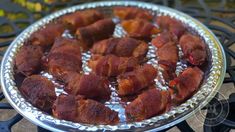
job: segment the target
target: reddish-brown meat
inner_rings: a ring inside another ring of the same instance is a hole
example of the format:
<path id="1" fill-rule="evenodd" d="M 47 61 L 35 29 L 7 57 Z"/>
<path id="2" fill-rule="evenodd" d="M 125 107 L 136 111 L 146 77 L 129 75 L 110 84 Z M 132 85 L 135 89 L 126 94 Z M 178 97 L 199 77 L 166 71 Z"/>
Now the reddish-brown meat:
<path id="1" fill-rule="evenodd" d="M 152 35 L 159 33 L 160 31 L 159 29 L 149 22 L 145 20 L 141 19 L 136 19 L 134 20 L 125 20 L 121 23 L 122 25 L 122 26 L 127 33 L 129 37 L 132 37 L 138 39 L 150 40 Z"/>
<path id="2" fill-rule="evenodd" d="M 203 40 L 202 40 L 197 36 L 190 34 L 186 34 L 181 37 L 179 42 L 185 57 L 189 63 L 190 62 L 193 65 L 201 65 L 205 62 L 207 57 L 205 44 L 204 44 Z"/>
<path id="3" fill-rule="evenodd" d="M 176 92 L 173 98 L 173 99 L 176 103 L 180 103 L 184 101 L 190 97 L 199 87 L 203 78 L 204 73 L 197 67 L 192 68 L 190 67 L 185 70 L 176 78 L 169 83 L 170 87 Z"/>
<path id="4" fill-rule="evenodd" d="M 183 35 L 186 30 L 186 29 L 181 22 L 177 21 L 176 19 L 172 18 L 169 16 L 158 16 L 156 21 L 160 28 L 164 30 L 166 30 L 177 36 L 179 38 Z"/>
<path id="5" fill-rule="evenodd" d="M 162 70 L 163 76 L 166 81 L 173 80 L 176 75 L 175 76 L 176 65 L 179 58 L 178 57 L 178 50 L 177 45 L 173 42 L 169 42 L 165 44 L 157 50 L 157 55 L 159 60 L 159 64 Z"/>
<path id="6" fill-rule="evenodd" d="M 67 26 L 70 30 L 74 31 L 78 28 L 89 25 L 99 20 L 104 18 L 104 16 L 100 11 L 96 10 L 86 10 L 82 11 L 77 11 L 73 13 L 65 15 L 61 18 L 62 23 Z"/>
<path id="7" fill-rule="evenodd" d="M 36 45 L 38 45 L 42 47 L 44 51 L 47 48 L 51 47 L 55 40 L 55 38 L 61 36 L 64 31 L 65 30 L 63 25 L 58 23 L 50 23 L 48 24 L 43 28 L 37 31 L 30 36 L 29 40 L 29 44 Z"/>
<path id="8" fill-rule="evenodd" d="M 51 74 L 59 79 L 69 72 L 80 72 L 82 67 L 81 54 L 80 47 L 78 41 L 72 39 L 64 38 L 57 38 L 50 52 L 49 51 L 48 62 L 48 69 Z"/>
<path id="9" fill-rule="evenodd" d="M 146 91 L 138 96 L 136 99 L 126 106 L 125 111 L 126 109 L 126 113 L 127 121 L 131 122 L 134 121 L 140 121 L 157 115 L 169 110 L 171 101 L 170 94 L 168 91 L 159 91 L 159 90 L 155 88 Z"/>
<path id="10" fill-rule="evenodd" d="M 75 96 L 71 95 L 63 95 L 63 94 L 59 96 L 55 102 L 53 108 L 53 115 L 58 118 L 61 119 L 70 120 L 70 121 L 86 123 L 93 124 L 106 124 L 113 125 L 118 123 L 119 122 L 118 113 L 112 110 L 100 103 L 93 100 L 87 99 L 77 99 Z"/>
<path id="11" fill-rule="evenodd" d="M 153 67 L 153 66 L 149 64 L 145 64 L 145 65 L 137 67 L 134 71 L 128 72 L 125 73 L 118 76 L 118 94 L 121 95 L 121 96 L 134 94 L 145 88 L 154 82 L 155 77 L 156 79 L 157 73 L 157 69 Z"/>
<path id="12" fill-rule="evenodd" d="M 106 55 L 111 54 L 115 55 L 119 57 L 134 57 L 142 59 L 144 58 L 148 50 L 148 44 L 142 41 L 136 40 L 132 38 L 110 38 L 98 42 L 94 44 L 91 50 L 91 51 L 93 54 L 97 54 Z"/>
<path id="13" fill-rule="evenodd" d="M 119 57 L 112 55 L 108 55 L 104 56 L 93 56 L 93 57 L 89 62 L 89 66 L 92 70 L 92 71 L 98 75 L 106 76 L 110 77 L 112 76 L 116 76 L 125 72 L 132 71 L 138 64 L 138 60 L 136 58 L 128 57 Z"/>
<path id="14" fill-rule="evenodd" d="M 24 75 L 27 76 L 31 75 L 35 73 L 39 72 L 39 71 L 41 67 L 41 59 L 43 55 L 43 52 L 41 47 L 40 46 L 28 45 L 23 45 L 20 50 L 17 54 L 15 60 L 16 73 L 19 73 Z"/>
<path id="15" fill-rule="evenodd" d="M 111 92 L 108 85 L 108 80 L 103 77 L 94 74 L 84 75 L 77 74 L 72 76 L 74 77 L 69 81 L 67 87 L 66 85 L 65 91 L 70 94 L 77 95 L 83 95 L 84 97 L 100 101 L 103 100 L 109 100 Z"/>
<path id="16" fill-rule="evenodd" d="M 177 37 L 171 33 L 169 32 L 163 32 L 161 33 L 153 39 L 152 39 L 151 43 L 158 48 L 160 48 L 165 44 L 169 42 L 177 42 Z"/>
<path id="17" fill-rule="evenodd" d="M 90 47 L 92 46 L 94 42 L 96 42 L 100 40 L 109 38 L 113 34 L 115 26 L 115 24 L 112 20 L 107 18 L 108 19 L 103 19 L 96 22 L 92 24 L 85 27 L 79 28 L 77 29 L 76 34 L 78 38 L 79 39 L 85 44 L 84 47 Z"/>
<path id="18" fill-rule="evenodd" d="M 112 10 L 114 11 L 114 15 L 119 17 L 121 19 L 126 19 L 124 20 L 133 19 L 144 19 L 150 21 L 153 19 L 153 16 L 149 11 L 142 9 L 134 7 L 116 7 Z"/>
<path id="19" fill-rule="evenodd" d="M 19 89 L 20 91 L 27 101 L 28 101 L 34 106 L 46 112 L 51 112 L 51 108 L 53 104 L 56 99 L 55 88 L 52 82 L 47 79 L 46 78 L 39 75 L 33 75 L 24 79 L 24 80 L 20 88 Z"/>

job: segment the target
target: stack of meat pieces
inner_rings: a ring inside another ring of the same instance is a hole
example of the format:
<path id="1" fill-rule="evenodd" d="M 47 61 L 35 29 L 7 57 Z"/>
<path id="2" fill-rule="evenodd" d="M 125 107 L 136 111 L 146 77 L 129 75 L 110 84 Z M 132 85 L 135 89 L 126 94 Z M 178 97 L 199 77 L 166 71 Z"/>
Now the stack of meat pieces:
<path id="1" fill-rule="evenodd" d="M 96 124 L 108 124 L 113 125 L 119 123 L 118 112 L 112 110 L 104 105 L 104 101 L 110 101 L 111 91 L 109 86 L 111 78 L 117 81 L 116 89 L 119 96 L 123 98 L 130 96 L 136 97 L 125 106 L 127 121 L 140 121 L 168 111 L 173 103 L 181 103 L 190 97 L 199 87 L 203 78 L 204 74 L 198 67 L 205 63 L 207 57 L 205 44 L 199 37 L 188 32 L 182 23 L 168 16 L 158 16 L 155 22 L 153 15 L 149 11 L 133 7 L 114 7 L 113 14 L 120 19 L 120 24 L 126 32 L 126 36 L 121 38 L 114 38 L 113 33 L 116 25 L 111 18 L 106 18 L 104 14 L 97 10 L 92 10 L 78 11 L 63 16 L 56 21 L 48 24 L 43 28 L 33 33 L 26 43 L 21 48 L 15 59 L 15 73 L 23 75 L 25 78 L 19 89 L 24 97 L 34 106 L 46 112 L 51 113 L 57 118 L 77 122 Z M 165 79 L 170 88 L 167 90 L 160 90 L 156 88 L 154 80 L 158 78 L 158 69 L 150 64 L 146 64 L 147 59 L 146 55 L 148 51 L 149 41 L 157 48 L 156 52 L 158 63 Z M 57 97 L 55 91 L 55 84 L 39 73 L 44 70 L 53 76 L 53 80 L 64 86 L 64 90 L 67 94 L 61 94 Z M 82 68 L 82 52 L 86 52 L 88 49 L 91 53 L 91 58 L 87 65 L 93 70 L 88 74 L 84 74 Z M 183 59 L 189 62 L 190 66 L 177 76 L 175 73 L 177 62 Z M 67 29 L 76 38 L 66 38 L 61 36 Z M 179 54 L 178 46 L 180 46 L 184 54 L 183 58 L 179 58 Z"/>

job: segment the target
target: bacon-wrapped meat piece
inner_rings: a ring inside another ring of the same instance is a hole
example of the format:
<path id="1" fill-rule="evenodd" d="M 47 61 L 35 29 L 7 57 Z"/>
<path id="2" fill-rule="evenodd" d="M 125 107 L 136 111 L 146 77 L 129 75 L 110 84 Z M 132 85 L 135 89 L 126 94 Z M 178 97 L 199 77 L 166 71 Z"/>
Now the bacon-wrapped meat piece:
<path id="1" fill-rule="evenodd" d="M 169 86 L 175 91 L 175 95 L 174 95 L 173 99 L 175 103 L 180 103 L 184 101 L 190 97 L 199 87 L 203 78 L 204 73 L 197 67 L 192 67 L 194 68 L 189 67 L 181 73 L 178 77 L 171 81 L 170 80 Z"/>
<path id="2" fill-rule="evenodd" d="M 104 16 L 100 11 L 96 10 L 86 10 L 82 11 L 77 11 L 73 13 L 65 15 L 61 18 L 62 23 L 67 26 L 70 30 L 74 31 L 78 28 L 89 25 L 99 20 L 104 18 Z"/>
<path id="3" fill-rule="evenodd" d="M 153 19 L 153 15 L 148 11 L 147 10 L 134 7 L 116 7 L 112 10 L 114 11 L 114 15 L 120 17 L 118 18 L 126 20 L 131 19 L 144 19 L 150 21 Z"/>
<path id="4" fill-rule="evenodd" d="M 92 70 L 92 71 L 98 75 L 107 76 L 109 77 L 116 76 L 125 72 L 132 71 L 138 64 L 138 60 L 136 58 L 130 57 L 119 57 L 112 55 L 107 55 L 105 56 L 93 56 L 93 57 L 89 62 L 89 66 Z"/>
<path id="5" fill-rule="evenodd" d="M 61 38 L 57 38 L 48 56 L 48 69 L 51 74 L 59 79 L 64 75 L 68 73 L 69 72 L 80 72 L 82 67 L 81 54 L 80 47 L 78 41 L 77 41 L 73 39 L 65 38 L 59 37 Z"/>
<path id="6" fill-rule="evenodd" d="M 42 47 L 44 51 L 47 48 L 51 47 L 55 40 L 55 38 L 61 36 L 65 29 L 63 25 L 58 23 L 50 23 L 48 24 L 43 28 L 35 32 L 30 36 L 29 40 L 29 44 L 36 45 L 38 45 Z"/>
<path id="7" fill-rule="evenodd" d="M 25 75 L 23 76 L 28 76 L 38 72 L 39 71 L 41 67 L 40 68 L 41 63 L 41 59 L 43 55 L 43 52 L 41 47 L 40 46 L 28 45 L 23 45 L 20 50 L 17 54 L 15 59 L 15 63 L 16 73 L 19 73 Z"/>
<path id="8" fill-rule="evenodd" d="M 158 16 L 156 22 L 159 26 L 161 29 L 166 30 L 177 36 L 179 38 L 183 35 L 186 30 L 186 29 L 181 22 L 176 20 L 177 19 L 172 18 L 169 16 Z"/>
<path id="9" fill-rule="evenodd" d="M 74 74 L 76 75 L 72 75 L 73 77 L 69 80 L 67 85 L 65 89 L 66 92 L 70 94 L 77 95 L 82 95 L 87 98 L 96 100 L 100 101 L 105 100 L 109 100 L 111 92 L 108 85 L 109 85 L 108 81 L 106 78 L 93 74 L 85 75 L 81 75 L 77 73 Z"/>
<path id="10" fill-rule="evenodd" d="M 163 32 L 159 34 L 159 35 L 152 39 L 151 43 L 158 48 L 160 48 L 165 44 L 169 42 L 177 42 L 177 37 L 171 33 L 169 32 Z"/>
<path id="11" fill-rule="evenodd" d="M 103 19 L 96 22 L 92 24 L 85 27 L 78 28 L 76 32 L 77 37 L 83 42 L 85 48 L 86 47 L 90 47 L 92 46 L 94 42 L 96 42 L 100 40 L 109 38 L 113 34 L 115 27 L 115 23 L 111 20 L 113 19 L 106 18 L 108 19 Z"/>
<path id="12" fill-rule="evenodd" d="M 179 58 L 178 57 L 178 50 L 177 45 L 173 42 L 169 42 L 165 44 L 157 50 L 157 55 L 159 60 L 159 64 L 162 70 L 163 76 L 166 81 L 168 81 L 174 79 L 175 75 L 175 71 L 177 62 Z"/>
<path id="13" fill-rule="evenodd" d="M 19 90 L 25 98 L 28 101 L 34 106 L 46 112 L 51 112 L 51 108 L 53 104 L 56 99 L 55 88 L 53 83 L 46 78 L 39 75 L 33 75 L 24 79 L 24 80 Z"/>
<path id="14" fill-rule="evenodd" d="M 111 54 L 115 55 L 119 57 L 134 57 L 142 59 L 144 58 L 148 50 L 148 46 L 147 43 L 131 38 L 110 38 L 98 42 L 94 44 L 91 50 L 91 51 L 93 54 L 97 54 L 106 55 Z"/>
<path id="15" fill-rule="evenodd" d="M 159 29 L 149 22 L 145 20 L 141 19 L 135 19 L 133 20 L 124 20 L 121 24 L 125 31 L 127 32 L 128 36 L 133 38 L 140 39 L 148 40 L 150 39 L 152 35 L 159 33 L 160 31 Z"/>
<path id="16" fill-rule="evenodd" d="M 121 96 L 134 94 L 145 88 L 154 82 L 155 77 L 156 79 L 157 73 L 157 69 L 153 67 L 153 66 L 149 64 L 145 64 L 145 65 L 137 67 L 136 69 L 130 72 L 127 72 L 118 76 L 118 94 L 121 95 Z"/>
<path id="17" fill-rule="evenodd" d="M 141 94 L 133 101 L 125 107 L 126 113 L 127 121 L 131 122 L 134 121 L 140 121 L 157 115 L 169 110 L 171 102 L 170 93 L 167 91 L 159 91 L 158 89 L 154 88 L 149 90 L 148 90 Z"/>
<path id="18" fill-rule="evenodd" d="M 184 54 L 184 56 L 187 60 L 187 61 L 193 65 L 201 65 L 206 61 L 207 57 L 206 48 L 204 43 L 203 40 L 202 40 L 197 36 L 190 34 L 186 34 L 184 35 L 180 38 L 180 39 L 179 43 L 181 47 Z"/>
<path id="19" fill-rule="evenodd" d="M 93 100 L 87 99 L 77 99 L 77 97 L 70 95 L 60 94 L 62 95 L 58 96 L 53 106 L 53 114 L 56 118 L 68 120 L 76 122 L 79 122 L 93 124 L 107 124 L 111 125 L 116 124 L 119 122 L 118 113 L 114 111 L 100 103 Z"/>

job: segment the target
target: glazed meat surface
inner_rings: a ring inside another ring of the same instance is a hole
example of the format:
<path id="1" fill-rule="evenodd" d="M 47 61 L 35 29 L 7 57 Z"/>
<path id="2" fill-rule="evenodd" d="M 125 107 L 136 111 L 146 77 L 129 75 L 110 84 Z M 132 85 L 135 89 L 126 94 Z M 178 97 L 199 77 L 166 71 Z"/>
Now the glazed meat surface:
<path id="1" fill-rule="evenodd" d="M 171 81 L 170 82 L 169 84 L 172 89 L 175 90 L 175 94 L 173 98 L 173 99 L 175 103 L 179 103 L 183 102 L 191 96 L 192 96 L 193 93 L 198 90 L 199 87 L 203 78 L 204 73 L 197 67 L 189 67 L 181 73 L 178 77 Z"/>
<path id="2" fill-rule="evenodd" d="M 85 48 L 86 47 L 91 47 L 94 43 L 95 42 L 100 41 L 98 40 L 106 39 L 112 36 L 114 31 L 115 25 L 115 23 L 111 20 L 113 19 L 106 18 L 108 19 L 103 19 L 96 22 L 92 24 L 85 27 L 78 28 L 76 32 L 77 37 L 83 42 Z"/>
<path id="3" fill-rule="evenodd" d="M 155 88 L 148 90 L 138 96 L 136 99 L 126 106 L 125 110 L 127 119 L 127 121 L 131 122 L 132 121 L 140 121 L 157 115 L 162 113 L 166 111 L 170 108 L 170 93 L 167 91 L 161 91 Z"/>
<path id="4" fill-rule="evenodd" d="M 153 17 L 149 11 L 143 9 L 132 7 L 116 7 L 112 10 L 114 11 L 114 15 L 120 17 L 118 18 L 126 20 L 131 19 L 144 19 L 150 21 L 154 18 Z"/>
<path id="5" fill-rule="evenodd" d="M 157 69 L 155 69 L 152 65 L 148 64 L 145 64 L 145 65 L 137 67 L 134 71 L 128 72 L 125 73 L 118 76 L 118 94 L 122 96 L 127 95 L 134 94 L 140 91 L 140 90 L 145 88 L 154 82 L 155 77 L 156 79 L 157 73 Z"/>
<path id="6" fill-rule="evenodd" d="M 48 56 L 48 70 L 51 74 L 59 79 L 65 74 L 69 72 L 80 72 L 82 68 L 81 53 L 80 49 L 79 42 L 73 39 L 65 38 L 59 37 L 61 38 L 57 38 Z"/>
<path id="7" fill-rule="evenodd" d="M 185 57 L 187 60 L 187 61 L 193 65 L 201 65 L 206 61 L 207 57 L 206 48 L 204 43 L 203 40 L 202 40 L 197 36 L 190 34 L 187 34 L 183 35 L 180 39 L 179 43 L 181 47 Z"/>
<path id="8" fill-rule="evenodd" d="M 127 33 L 128 36 L 133 38 L 146 40 L 150 40 L 152 35 L 159 33 L 160 31 L 159 29 L 149 22 L 145 20 L 141 19 L 136 19 L 132 20 L 126 20 L 122 21 L 122 23 L 121 24 L 124 29 Z"/>
<path id="9" fill-rule="evenodd" d="M 109 77 L 116 76 L 125 72 L 132 71 L 138 64 L 138 60 L 136 58 L 130 57 L 119 57 L 112 55 L 107 55 L 105 56 L 93 56 L 93 57 L 89 62 L 89 66 L 92 70 L 92 71 L 98 75 L 106 76 Z"/>
<path id="10" fill-rule="evenodd" d="M 177 45 L 173 42 L 169 42 L 165 44 L 157 50 L 157 57 L 158 55 L 159 62 L 158 62 L 162 70 L 163 76 L 166 81 L 172 80 L 176 76 L 175 73 L 177 61 L 179 60 L 178 55 L 178 50 Z"/>
<path id="11" fill-rule="evenodd" d="M 66 87 L 65 90 L 67 93 L 75 95 L 82 95 L 87 98 L 97 100 L 99 101 L 106 100 L 106 101 L 110 99 L 110 96 L 111 92 L 108 85 L 109 85 L 108 81 L 106 78 L 93 74 L 86 75 L 82 75 L 75 73 L 77 75 L 71 75 L 73 76 Z"/>
<path id="12" fill-rule="evenodd" d="M 39 30 L 32 34 L 30 38 L 29 39 L 29 43 L 32 45 L 37 45 L 42 47 L 44 51 L 47 48 L 51 47 L 54 42 L 56 37 L 60 37 L 61 36 L 65 29 L 63 25 L 58 23 L 50 23 L 48 24 L 43 28 Z"/>
<path id="13" fill-rule="evenodd" d="M 145 56 L 148 50 L 148 46 L 147 43 L 131 38 L 110 38 L 98 42 L 94 44 L 91 50 L 91 51 L 93 54 L 97 54 L 106 55 L 111 54 L 115 55 L 119 57 L 134 57 L 143 59 Z"/>
<path id="14" fill-rule="evenodd" d="M 24 80 L 19 90 L 21 93 L 25 98 L 28 101 L 34 106 L 46 112 L 51 112 L 51 108 L 53 104 L 56 99 L 55 88 L 52 82 L 47 79 L 46 78 L 39 75 L 33 75 L 24 79 Z"/>
<path id="15" fill-rule="evenodd" d="M 170 32 L 175 35 L 179 38 L 185 33 L 186 29 L 181 22 L 177 21 L 177 20 L 168 16 L 158 16 L 156 22 L 159 26 L 160 28 L 169 32 Z"/>
<path id="16" fill-rule="evenodd" d="M 155 47 L 160 48 L 165 44 L 169 42 L 173 42 L 176 43 L 177 41 L 177 37 L 171 33 L 169 32 L 163 32 L 159 34 L 159 35 L 152 39 L 151 43 L 155 46 Z"/>
<path id="17" fill-rule="evenodd" d="M 100 103 L 93 100 L 87 99 L 77 99 L 75 96 L 71 95 L 65 95 L 63 94 L 58 97 L 53 106 L 53 115 L 58 118 L 60 119 L 64 119 L 76 122 L 79 122 L 93 124 L 108 124 L 113 125 L 111 124 L 116 124 L 119 122 L 118 113 L 112 110 Z"/>
<path id="18" fill-rule="evenodd" d="M 41 68 L 41 59 L 43 55 L 43 52 L 41 47 L 39 46 L 29 45 L 26 45 L 22 46 L 17 54 L 15 59 L 15 63 L 16 73 L 19 73 L 24 75 L 27 76 L 31 75 L 38 72 Z"/>
<path id="19" fill-rule="evenodd" d="M 83 11 L 77 11 L 73 13 L 69 14 L 66 15 L 61 18 L 62 23 L 67 26 L 70 30 L 74 31 L 78 28 L 89 25 L 99 20 L 104 18 L 104 16 L 100 11 L 96 10 L 85 10 Z"/>

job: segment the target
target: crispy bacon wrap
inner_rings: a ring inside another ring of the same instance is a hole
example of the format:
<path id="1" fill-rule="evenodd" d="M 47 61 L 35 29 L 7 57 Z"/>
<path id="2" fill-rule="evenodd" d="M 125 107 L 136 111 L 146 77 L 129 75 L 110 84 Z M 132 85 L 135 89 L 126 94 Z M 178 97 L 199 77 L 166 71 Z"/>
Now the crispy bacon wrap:
<path id="1" fill-rule="evenodd" d="M 56 99 L 55 88 L 54 84 L 46 78 L 41 76 L 42 75 L 33 75 L 24 79 L 24 80 L 19 90 L 21 93 L 25 98 L 28 101 L 34 106 L 46 112 L 51 112 L 51 108 L 53 104 Z"/>
<path id="2" fill-rule="evenodd" d="M 106 39 L 112 36 L 115 28 L 115 24 L 112 20 L 112 19 L 107 18 L 98 21 L 92 24 L 85 27 L 78 28 L 76 32 L 76 36 L 77 36 L 79 40 L 81 40 L 84 45 L 85 48 L 91 48 L 94 43 L 103 39 Z"/>
<path id="3" fill-rule="evenodd" d="M 207 58 L 206 47 L 204 42 L 198 36 L 190 34 L 184 34 L 180 39 L 179 43 L 181 47 L 185 57 L 187 61 L 193 65 L 201 65 L 205 62 Z"/>
<path id="4" fill-rule="evenodd" d="M 179 38 L 186 32 L 186 28 L 184 26 L 181 22 L 176 20 L 177 19 L 172 18 L 169 16 L 158 16 L 156 20 L 156 22 L 161 29 L 170 32 Z"/>
<path id="5" fill-rule="evenodd" d="M 145 20 L 141 19 L 132 19 L 130 20 L 125 20 L 121 22 L 121 24 L 125 31 L 127 32 L 127 36 L 138 39 L 145 40 L 150 40 L 152 35 L 156 34 L 160 32 L 160 30 L 151 23 Z"/>
<path id="6" fill-rule="evenodd" d="M 157 69 L 153 67 L 153 66 L 149 64 L 145 64 L 145 65 L 137 67 L 134 71 L 124 73 L 118 76 L 118 94 L 121 95 L 121 96 L 134 94 L 145 88 L 153 83 L 155 78 L 157 77 Z"/>
<path id="7" fill-rule="evenodd" d="M 99 20 L 104 18 L 104 16 L 101 12 L 97 10 L 94 10 L 90 9 L 92 10 L 77 11 L 73 13 L 62 16 L 61 20 L 63 24 L 67 27 L 72 31 L 76 31 L 77 28 L 83 27 L 91 24 Z"/>
<path id="8" fill-rule="evenodd" d="M 139 95 L 136 99 L 126 106 L 125 111 L 126 109 L 125 113 L 127 118 L 127 121 L 131 122 L 136 121 L 140 121 L 157 115 L 163 113 L 168 110 L 170 109 L 171 100 L 170 93 L 167 91 L 161 91 L 155 88 L 153 88 L 151 89 L 146 91 Z"/>
<path id="9" fill-rule="evenodd" d="M 150 21 L 152 21 L 153 17 L 153 16 L 149 11 L 142 9 L 134 7 L 115 7 L 113 10 L 115 16 L 117 16 L 121 19 L 127 20 L 130 19 L 144 19 Z"/>
<path id="10" fill-rule="evenodd" d="M 88 64 L 92 71 L 98 75 L 105 76 L 109 77 L 116 76 L 125 72 L 132 71 L 139 63 L 138 64 L 138 59 L 131 57 L 119 57 L 112 55 L 108 55 L 104 56 L 93 56 L 91 60 L 90 60 Z"/>
<path id="11" fill-rule="evenodd" d="M 54 42 L 56 37 L 60 37 L 64 31 L 65 29 L 63 25 L 59 23 L 55 23 L 53 22 L 46 25 L 46 26 L 33 33 L 30 37 L 28 41 L 29 44 L 33 45 L 37 45 L 41 47 L 42 47 L 43 50 L 47 50 L 46 49 L 51 47 Z"/>
<path id="12" fill-rule="evenodd" d="M 16 73 L 19 73 L 25 76 L 28 76 L 38 72 L 41 68 L 41 59 L 43 55 L 43 51 L 41 47 L 36 45 L 23 45 L 20 49 L 18 53 L 16 54 L 15 63 Z"/>
<path id="13" fill-rule="evenodd" d="M 68 120 L 76 122 L 88 123 L 91 124 L 101 124 L 105 125 L 106 124 L 113 125 L 118 123 L 119 122 L 118 113 L 114 111 L 100 103 L 93 100 L 81 98 L 81 97 L 78 98 L 72 95 L 68 95 L 62 94 L 59 96 L 58 96 L 53 106 L 53 116 L 57 117 L 56 118 Z"/>
<path id="14" fill-rule="evenodd" d="M 141 60 L 145 57 L 148 50 L 148 44 L 143 41 L 137 40 L 132 38 L 128 38 L 128 37 L 126 38 L 111 38 L 100 41 L 94 44 L 91 50 L 92 53 L 95 54 L 106 55 L 111 54 L 115 55 L 119 57 L 135 57 L 140 59 Z"/>
<path id="15" fill-rule="evenodd" d="M 48 70 L 52 75 L 58 79 L 60 79 L 66 74 L 69 72 L 80 72 L 82 68 L 81 51 L 78 41 L 73 39 L 65 38 L 59 37 L 61 38 L 57 38 L 54 44 L 49 53 L 48 58 Z"/>
<path id="16" fill-rule="evenodd" d="M 70 94 L 77 95 L 82 95 L 87 98 L 96 100 L 101 101 L 106 100 L 106 101 L 110 99 L 110 96 L 111 92 L 108 85 L 109 85 L 108 80 L 105 78 L 104 77 L 93 74 L 85 75 L 86 74 L 81 75 L 77 73 L 69 74 L 71 77 L 69 81 L 67 83 L 67 87 L 66 85 L 65 91 Z"/>
<path id="17" fill-rule="evenodd" d="M 195 91 L 197 91 L 202 81 L 204 75 L 203 71 L 202 71 L 197 67 L 189 67 L 181 73 L 178 77 L 171 81 L 170 81 L 169 85 L 175 92 L 175 94 L 173 94 L 173 98 L 174 102 L 178 104 L 183 102 L 191 96 L 192 96 Z"/>

